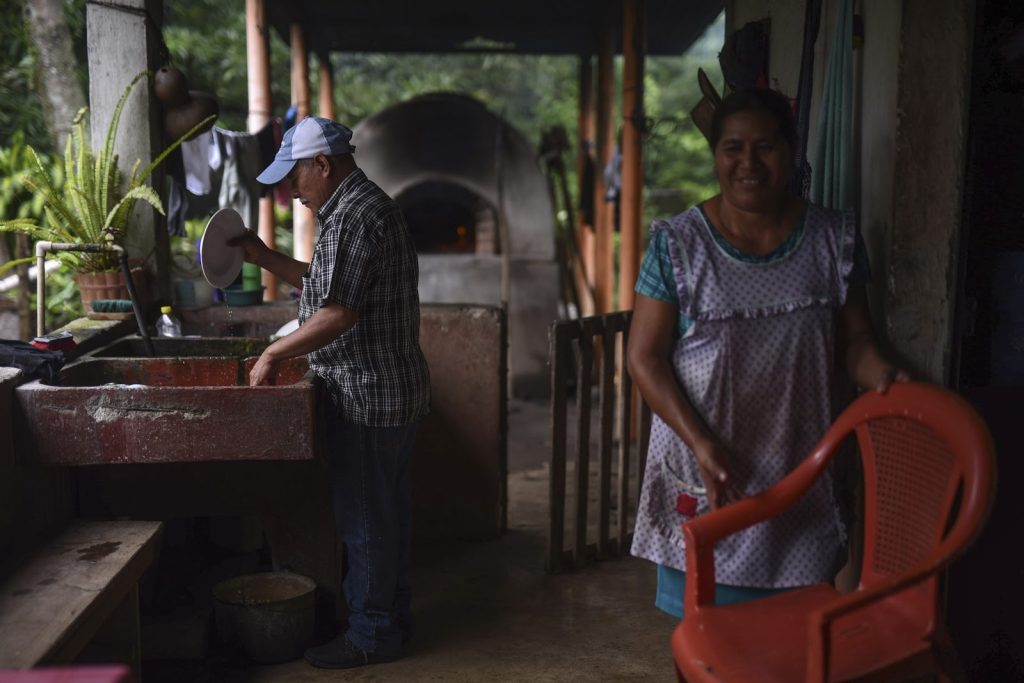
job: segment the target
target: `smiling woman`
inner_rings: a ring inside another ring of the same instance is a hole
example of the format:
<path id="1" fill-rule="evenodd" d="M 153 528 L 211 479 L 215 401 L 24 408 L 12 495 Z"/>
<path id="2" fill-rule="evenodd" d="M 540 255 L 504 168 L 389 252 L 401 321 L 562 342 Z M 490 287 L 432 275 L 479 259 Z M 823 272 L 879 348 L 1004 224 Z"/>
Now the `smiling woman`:
<path id="1" fill-rule="evenodd" d="M 891 382 L 909 379 L 878 352 L 868 314 L 864 289 L 869 270 L 853 214 L 820 208 L 788 193 L 796 136 L 788 100 L 771 90 L 732 93 L 716 110 L 710 138 L 720 193 L 668 221 L 656 221 L 636 288 L 638 294 L 630 332 L 629 365 L 634 380 L 655 414 L 631 553 L 659 564 L 657 606 L 682 617 L 686 554 L 681 523 L 772 486 L 795 467 L 831 423 L 835 347 L 844 347 L 847 372 L 860 387 L 885 391 Z M 719 603 L 746 600 L 793 587 L 831 581 L 843 561 L 847 533 L 831 481 L 826 478 L 797 506 L 779 518 L 739 533 L 720 543 L 715 556 Z"/>
<path id="2" fill-rule="evenodd" d="M 713 121 L 710 140 L 714 155 L 714 169 L 722 194 L 708 202 L 705 207 L 712 221 L 733 245 L 742 251 L 756 256 L 768 254 L 783 241 L 798 223 L 802 200 L 786 193 L 787 182 L 793 171 L 797 137 L 786 99 L 755 92 L 745 92 L 726 99 Z"/>

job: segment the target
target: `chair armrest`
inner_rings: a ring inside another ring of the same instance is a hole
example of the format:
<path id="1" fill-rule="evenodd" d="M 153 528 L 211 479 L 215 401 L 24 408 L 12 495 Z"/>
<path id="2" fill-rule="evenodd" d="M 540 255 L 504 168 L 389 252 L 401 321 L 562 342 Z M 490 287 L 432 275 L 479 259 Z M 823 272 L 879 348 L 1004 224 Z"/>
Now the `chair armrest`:
<path id="1" fill-rule="evenodd" d="M 831 437 L 829 432 L 810 455 L 788 475 L 764 491 L 683 523 L 686 552 L 686 566 L 687 578 L 684 596 L 685 613 L 692 613 L 714 602 L 715 569 L 714 564 L 714 546 L 718 541 L 743 529 L 779 515 L 796 502 L 815 482 L 834 453 L 841 440 Z"/>
<path id="2" fill-rule="evenodd" d="M 907 574 L 890 577 L 871 587 L 841 596 L 831 603 L 811 612 L 808 619 L 807 683 L 823 683 L 827 680 L 830 654 L 830 629 L 832 622 L 841 617 L 929 579 L 941 570 L 947 561 L 931 558 L 925 564 L 916 570 Z"/>
<path id="3" fill-rule="evenodd" d="M 833 602 L 813 612 L 810 616 L 809 626 L 811 630 L 809 644 L 809 657 L 813 655 L 816 644 L 827 646 L 828 629 L 832 621 L 866 605 L 880 600 L 928 579 L 941 571 L 955 559 L 964 553 L 969 542 L 977 534 L 977 529 L 958 525 L 939 545 L 937 549 L 917 566 L 903 574 L 887 577 L 871 587 L 857 590 L 838 598 Z"/>

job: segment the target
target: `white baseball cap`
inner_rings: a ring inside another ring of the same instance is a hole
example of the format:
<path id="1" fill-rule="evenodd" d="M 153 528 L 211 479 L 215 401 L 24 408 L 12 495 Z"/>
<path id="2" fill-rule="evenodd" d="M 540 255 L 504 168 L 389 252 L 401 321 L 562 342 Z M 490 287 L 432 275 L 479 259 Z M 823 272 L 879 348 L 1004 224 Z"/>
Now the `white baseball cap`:
<path id="1" fill-rule="evenodd" d="M 298 160 L 312 158 L 320 153 L 329 156 L 351 154 L 355 151 L 355 147 L 349 143 L 353 133 L 349 128 L 332 120 L 320 117 L 307 117 L 285 132 L 282 142 L 273 162 L 256 177 L 259 182 L 268 185 L 276 184 L 286 177 Z"/>

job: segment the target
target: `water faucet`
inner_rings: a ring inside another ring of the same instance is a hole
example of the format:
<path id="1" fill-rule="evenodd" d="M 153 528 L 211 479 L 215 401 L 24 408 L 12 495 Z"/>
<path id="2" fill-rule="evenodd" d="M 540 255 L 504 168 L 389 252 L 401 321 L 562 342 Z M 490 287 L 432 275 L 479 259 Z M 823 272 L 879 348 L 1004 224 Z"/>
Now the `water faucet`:
<path id="1" fill-rule="evenodd" d="M 155 351 L 152 342 L 147 330 L 131 274 L 126 252 L 122 246 L 114 244 L 87 243 L 83 244 L 65 243 L 56 243 L 48 241 L 38 241 L 35 247 L 37 262 L 37 336 L 42 336 L 45 332 L 45 253 L 50 252 L 68 251 L 87 252 L 117 252 L 138 327 L 149 355 L 154 357 Z"/>

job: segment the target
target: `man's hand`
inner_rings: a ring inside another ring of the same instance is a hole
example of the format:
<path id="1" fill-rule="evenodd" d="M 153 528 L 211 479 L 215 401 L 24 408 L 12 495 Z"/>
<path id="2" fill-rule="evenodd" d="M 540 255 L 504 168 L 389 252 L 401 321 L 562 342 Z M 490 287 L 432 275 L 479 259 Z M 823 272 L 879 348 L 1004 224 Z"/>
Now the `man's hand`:
<path id="1" fill-rule="evenodd" d="M 268 353 L 264 352 L 257 361 L 250 372 L 249 376 L 250 386 L 271 386 L 276 384 L 278 369 L 278 361 L 272 358 Z"/>
<path id="2" fill-rule="evenodd" d="M 226 241 L 228 246 L 243 248 L 244 254 L 244 260 L 248 262 L 258 264 L 266 262 L 266 258 L 271 252 L 270 248 L 262 241 L 254 230 L 248 229 L 243 233 Z"/>
<path id="3" fill-rule="evenodd" d="M 254 263 L 263 269 L 269 271 L 295 288 L 301 289 L 303 285 L 302 278 L 309 268 L 309 264 L 295 259 L 269 247 L 261 240 L 256 231 L 249 229 L 243 233 L 226 241 L 229 246 L 241 248 L 244 253 L 243 257 L 246 262 Z"/>
<path id="4" fill-rule="evenodd" d="M 355 325 L 359 318 L 357 311 L 332 303 L 328 303 L 319 309 L 296 330 L 274 342 L 265 349 L 250 372 L 249 379 L 250 386 L 271 385 L 275 384 L 279 365 L 281 361 L 311 353 L 329 344 Z"/>

